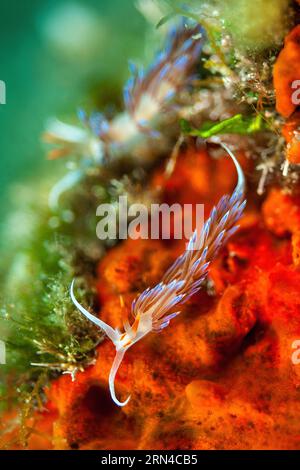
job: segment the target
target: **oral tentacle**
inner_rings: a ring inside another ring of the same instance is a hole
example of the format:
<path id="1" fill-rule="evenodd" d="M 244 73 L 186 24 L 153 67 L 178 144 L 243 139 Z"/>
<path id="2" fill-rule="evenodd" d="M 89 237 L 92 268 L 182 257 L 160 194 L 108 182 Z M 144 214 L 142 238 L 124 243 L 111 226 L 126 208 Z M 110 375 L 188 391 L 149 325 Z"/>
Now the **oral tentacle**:
<path id="1" fill-rule="evenodd" d="M 79 303 L 75 297 L 74 292 L 74 286 L 75 280 L 73 280 L 71 284 L 70 291 L 70 295 L 72 300 L 74 304 L 79 310 L 83 315 L 95 324 L 102 329 L 114 344 L 119 340 L 119 336 L 120 336 L 113 328 L 89 312 Z"/>
<path id="2" fill-rule="evenodd" d="M 131 397 L 129 394 L 129 396 L 124 402 L 120 402 L 117 398 L 115 392 L 115 378 L 118 370 L 122 362 L 124 355 L 126 351 L 125 349 L 119 349 L 121 350 L 117 351 L 110 371 L 109 378 L 109 388 L 112 400 L 119 406 L 122 407 L 126 405 L 129 401 Z"/>

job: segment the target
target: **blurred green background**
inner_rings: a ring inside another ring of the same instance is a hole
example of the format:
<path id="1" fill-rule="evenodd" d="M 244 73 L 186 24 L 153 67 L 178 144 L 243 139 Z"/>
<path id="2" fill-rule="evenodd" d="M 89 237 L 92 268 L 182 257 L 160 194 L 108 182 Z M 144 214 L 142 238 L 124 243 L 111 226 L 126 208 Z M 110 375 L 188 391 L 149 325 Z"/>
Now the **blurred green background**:
<path id="1" fill-rule="evenodd" d="M 129 58 L 138 59 L 143 56 L 145 43 L 146 20 L 135 7 L 135 0 L 2 0 L 0 4 L 0 79 L 6 82 L 6 105 L 0 105 L 1 155 L 0 163 L 1 209 L 2 214 L 8 209 L 7 198 L 10 183 L 22 180 L 32 181 L 32 177 L 48 170 L 54 164 L 45 160 L 45 147 L 41 142 L 41 134 L 49 117 L 55 116 L 76 122 L 76 110 L 82 106 L 88 109 L 100 108 L 109 104 L 118 107 L 121 102 L 121 85 L 128 75 L 127 62 Z"/>

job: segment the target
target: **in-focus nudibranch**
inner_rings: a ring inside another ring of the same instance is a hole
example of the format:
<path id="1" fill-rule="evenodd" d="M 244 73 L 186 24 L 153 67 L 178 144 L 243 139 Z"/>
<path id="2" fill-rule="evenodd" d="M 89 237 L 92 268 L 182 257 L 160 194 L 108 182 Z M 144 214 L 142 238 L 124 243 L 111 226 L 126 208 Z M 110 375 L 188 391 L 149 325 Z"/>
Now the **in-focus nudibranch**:
<path id="1" fill-rule="evenodd" d="M 152 160 L 163 150 L 168 148 L 168 141 L 167 134 L 158 133 L 163 123 L 176 113 L 173 99 L 191 83 L 195 66 L 199 59 L 204 40 L 204 34 L 202 28 L 198 25 L 190 27 L 183 22 L 169 32 L 164 49 L 157 54 L 153 63 L 148 70 L 138 69 L 135 65 L 130 64 L 131 77 L 124 86 L 124 102 L 125 110 L 109 121 L 102 113 L 93 113 L 89 118 L 82 110 L 78 115 L 85 128 L 66 124 L 56 120 L 50 121 L 44 135 L 44 140 L 56 146 L 49 154 L 49 158 L 57 158 L 68 155 L 79 156 L 79 167 L 55 185 L 49 198 L 50 206 L 54 211 L 57 207 L 59 195 L 83 178 L 87 167 L 92 165 L 101 166 L 105 157 L 107 162 L 116 160 L 125 156 L 129 156 L 143 165 Z"/>
<path id="2" fill-rule="evenodd" d="M 102 329 L 114 344 L 116 349 L 116 355 L 109 376 L 109 387 L 113 401 L 120 406 L 124 406 L 129 402 L 130 396 L 125 402 L 121 402 L 116 398 L 114 382 L 117 371 L 127 350 L 144 336 L 153 331 L 159 331 L 168 326 L 170 321 L 181 312 L 177 308 L 199 290 L 208 273 L 208 267 L 220 248 L 237 229 L 236 223 L 241 216 L 246 203 L 244 199 L 245 183 L 243 172 L 238 162 L 228 147 L 222 144 L 234 162 L 238 176 L 238 182 L 232 195 L 226 195 L 221 198 L 217 206 L 213 208 L 200 234 L 195 231 L 189 241 L 186 251 L 176 260 L 163 277 L 160 283 L 154 287 L 146 289 L 132 304 L 132 312 L 135 318 L 131 326 L 128 321 L 124 322 L 124 332 L 115 329 L 87 311 L 76 299 L 73 292 L 74 282 L 72 282 L 70 290 L 72 301 L 82 314 Z"/>

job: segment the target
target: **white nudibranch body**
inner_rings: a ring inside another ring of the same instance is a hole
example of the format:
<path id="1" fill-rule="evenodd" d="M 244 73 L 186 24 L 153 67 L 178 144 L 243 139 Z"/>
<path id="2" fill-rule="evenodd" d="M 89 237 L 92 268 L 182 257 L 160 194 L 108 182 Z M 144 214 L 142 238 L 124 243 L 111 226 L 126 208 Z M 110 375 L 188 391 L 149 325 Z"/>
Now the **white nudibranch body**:
<path id="1" fill-rule="evenodd" d="M 72 301 L 82 314 L 104 331 L 116 348 L 116 355 L 112 365 L 109 377 L 109 387 L 112 399 L 118 406 L 124 406 L 128 403 L 130 395 L 125 402 L 120 402 L 116 397 L 114 385 L 116 374 L 126 351 L 135 343 L 152 331 L 159 331 L 168 326 L 170 321 L 181 312 L 176 309 L 200 289 L 208 273 L 208 268 L 210 263 L 216 255 L 220 248 L 237 229 L 236 223 L 241 216 L 246 203 L 244 199 L 245 181 L 241 167 L 227 145 L 221 144 L 233 160 L 238 174 L 238 182 L 232 195 L 223 196 L 217 205 L 212 210 L 200 234 L 195 231 L 191 237 L 186 251 L 174 262 L 165 274 L 159 284 L 152 288 L 148 288 L 136 298 L 132 305 L 132 312 L 135 319 L 131 326 L 128 321 L 124 322 L 124 332 L 115 329 L 87 311 L 76 299 L 74 295 L 74 280 L 71 285 L 70 292 Z"/>

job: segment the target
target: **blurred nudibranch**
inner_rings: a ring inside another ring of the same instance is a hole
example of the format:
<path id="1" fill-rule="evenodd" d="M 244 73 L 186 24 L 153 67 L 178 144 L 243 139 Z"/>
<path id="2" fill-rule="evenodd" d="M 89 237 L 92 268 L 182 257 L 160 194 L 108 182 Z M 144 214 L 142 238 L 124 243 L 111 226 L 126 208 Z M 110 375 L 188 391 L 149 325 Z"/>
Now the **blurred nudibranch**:
<path id="1" fill-rule="evenodd" d="M 136 298 L 132 304 L 132 313 L 135 319 L 131 326 L 128 320 L 124 324 L 124 332 L 115 329 L 87 311 L 76 299 L 73 292 L 74 284 L 73 280 L 70 290 L 71 299 L 80 312 L 104 331 L 113 343 L 116 349 L 116 355 L 109 376 L 109 386 L 112 399 L 118 406 L 125 406 L 128 402 L 130 397 L 124 402 L 120 402 L 116 397 L 114 385 L 116 374 L 126 351 L 135 343 L 152 331 L 160 331 L 169 325 L 171 319 L 175 318 L 181 311 L 177 309 L 200 289 L 207 276 L 209 265 L 220 249 L 235 232 L 238 228 L 236 224 L 242 214 L 246 203 L 244 199 L 245 187 L 245 179 L 241 168 L 235 157 L 226 145 L 221 144 L 232 158 L 238 174 L 238 182 L 232 195 L 224 195 L 212 210 L 200 233 L 194 232 L 189 241 L 187 248 L 181 256 L 177 258 L 165 274 L 159 284 L 152 288 L 148 288 Z"/>
<path id="2" fill-rule="evenodd" d="M 78 113 L 84 128 L 66 124 L 56 119 L 49 122 L 44 135 L 45 141 L 56 146 L 49 154 L 49 158 L 53 159 L 69 155 L 80 157 L 78 169 L 54 186 L 50 199 L 50 205 L 54 210 L 57 206 L 60 194 L 84 177 L 86 168 L 92 165 L 101 166 L 104 161 L 114 161 L 125 156 L 129 156 L 139 163 L 144 164 L 155 159 L 162 151 L 169 149 L 168 132 L 159 132 L 176 114 L 175 97 L 192 82 L 195 65 L 199 59 L 204 40 L 204 31 L 200 25 L 191 26 L 182 22 L 176 27 L 172 28 L 167 38 L 165 46 L 157 55 L 153 63 L 147 70 L 139 69 L 133 64 L 129 64 L 131 76 L 124 87 L 124 104 L 125 110 L 108 121 L 103 113 L 95 112 L 89 118 L 83 110 Z"/>
<path id="3" fill-rule="evenodd" d="M 172 100 L 178 91 L 187 86 L 192 77 L 191 72 L 195 64 L 199 57 L 203 44 L 203 31 L 199 26 L 189 29 L 185 28 L 183 23 L 180 28 L 172 28 L 168 36 L 165 49 L 158 54 L 154 62 L 146 72 L 142 69 L 139 70 L 134 64 L 130 64 L 132 76 L 127 82 L 124 88 L 124 99 L 126 110 L 141 131 L 146 132 L 150 132 L 155 137 L 156 133 L 152 125 L 159 113 L 165 113 L 172 109 Z"/>

